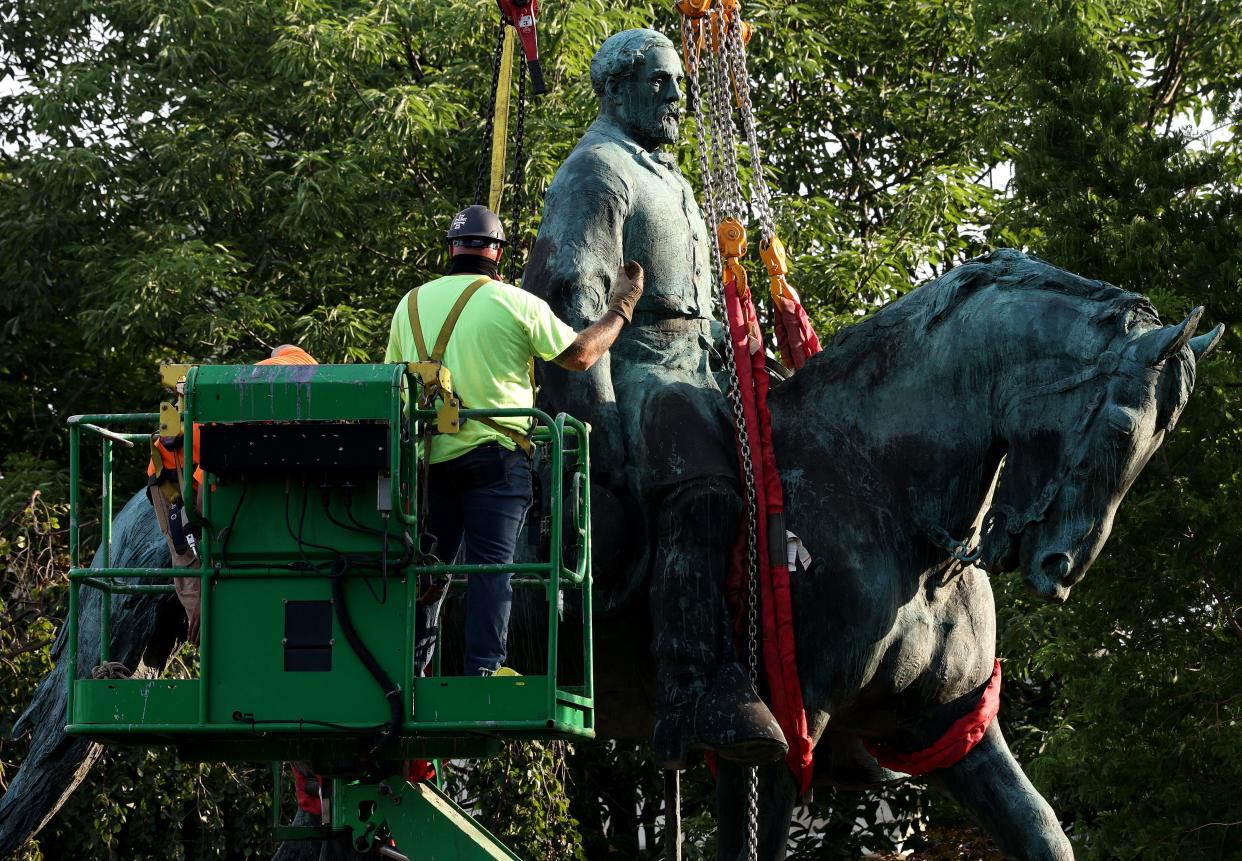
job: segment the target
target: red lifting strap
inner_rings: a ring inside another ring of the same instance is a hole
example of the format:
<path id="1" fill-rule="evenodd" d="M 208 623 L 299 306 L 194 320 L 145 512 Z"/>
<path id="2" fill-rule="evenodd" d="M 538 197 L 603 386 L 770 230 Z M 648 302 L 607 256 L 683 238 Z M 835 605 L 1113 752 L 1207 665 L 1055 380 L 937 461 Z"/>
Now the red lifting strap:
<path id="1" fill-rule="evenodd" d="M 762 659 L 771 708 L 790 745 L 786 760 L 801 794 L 809 788 L 812 775 L 812 747 L 797 669 L 789 574 L 786 560 L 786 535 L 769 535 L 770 525 L 783 531 L 783 492 L 772 446 L 770 414 L 767 407 L 768 377 L 756 313 L 749 291 L 743 300 L 732 273 L 726 270 L 724 281 L 725 303 L 746 427 L 739 429 L 739 459 L 741 455 L 740 434 L 745 432 L 749 441 L 756 491 Z M 746 546 L 745 523 L 734 554 L 735 574 L 740 565 L 744 595 Z"/>
<path id="2" fill-rule="evenodd" d="M 891 770 L 916 776 L 957 764 L 981 740 L 998 712 L 1001 683 L 1001 663 L 996 659 L 991 678 L 974 708 L 954 723 L 941 738 L 925 749 L 913 752 L 904 752 L 878 741 L 863 740 L 864 746 L 880 765 Z"/>
<path id="3" fill-rule="evenodd" d="M 784 365 L 788 368 L 795 371 L 801 368 L 811 356 L 822 350 L 820 342 L 801 303 L 797 299 L 782 295 L 778 297 L 774 296 L 773 323 L 778 349 Z"/>

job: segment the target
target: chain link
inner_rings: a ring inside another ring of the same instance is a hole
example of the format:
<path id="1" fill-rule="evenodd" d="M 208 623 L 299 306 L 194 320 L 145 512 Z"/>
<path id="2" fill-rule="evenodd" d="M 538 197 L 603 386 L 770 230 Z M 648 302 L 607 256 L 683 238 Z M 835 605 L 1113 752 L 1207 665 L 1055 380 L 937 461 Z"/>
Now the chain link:
<path id="1" fill-rule="evenodd" d="M 751 199 L 758 213 L 761 224 L 761 236 L 764 241 L 769 241 L 775 233 L 775 229 L 770 191 L 764 175 L 762 155 L 760 150 L 750 94 L 750 88 L 745 57 L 745 48 L 742 36 L 740 15 L 735 14 L 729 18 L 727 36 L 724 42 L 724 48 L 729 57 L 738 98 L 739 111 L 750 154 L 752 173 L 751 181 L 754 192 Z"/>
<path id="2" fill-rule="evenodd" d="M 525 55 L 521 54 L 519 59 L 518 82 L 518 104 L 515 137 L 515 161 L 511 177 L 513 222 L 511 229 L 513 237 L 511 241 L 513 252 L 509 257 L 509 262 L 519 274 L 524 267 L 529 249 L 522 233 L 523 216 L 527 201 L 525 190 L 525 161 L 524 138 L 525 133 L 527 66 Z"/>
<path id="3" fill-rule="evenodd" d="M 722 185 L 720 215 L 734 218 L 745 224 L 745 206 L 738 176 L 738 162 L 735 131 L 729 101 L 729 74 L 720 51 L 713 48 L 724 33 L 717 20 L 719 14 L 714 9 L 708 20 L 707 48 L 708 52 L 707 65 L 708 91 L 713 152 L 716 162 L 717 176 Z"/>
<path id="4" fill-rule="evenodd" d="M 744 216 L 744 205 L 738 177 L 736 151 L 729 99 L 729 71 L 722 58 L 727 33 L 721 33 L 720 51 L 711 50 L 712 29 L 708 30 L 707 106 L 710 117 L 705 122 L 702 106 L 704 102 L 700 81 L 701 58 L 697 43 L 694 25 L 683 15 L 682 20 L 683 43 L 686 47 L 688 95 L 698 129 L 697 151 L 706 204 L 713 229 L 719 224 L 722 209 L 740 221 Z M 758 502 L 753 462 L 737 368 L 739 361 L 749 361 L 749 356 L 738 356 L 738 347 L 731 334 L 727 338 L 726 361 L 727 393 L 737 434 L 742 469 L 747 523 L 747 669 L 751 683 L 757 685 L 758 677 Z M 755 766 L 747 770 L 747 859 L 758 861 L 758 775 Z M 724 269 L 718 242 L 711 241 L 714 274 L 720 284 Z M 717 300 L 727 327 L 728 319 L 722 295 Z M 724 188 L 719 199 L 717 195 L 717 176 Z M 708 19 L 708 28 L 716 27 L 712 19 Z"/>

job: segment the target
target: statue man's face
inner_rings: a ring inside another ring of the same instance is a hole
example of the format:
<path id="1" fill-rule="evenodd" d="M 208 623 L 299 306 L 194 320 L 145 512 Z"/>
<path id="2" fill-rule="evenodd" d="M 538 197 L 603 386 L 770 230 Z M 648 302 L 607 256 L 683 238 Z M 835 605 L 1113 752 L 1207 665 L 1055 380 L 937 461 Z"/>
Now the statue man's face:
<path id="1" fill-rule="evenodd" d="M 684 79 L 679 55 L 673 48 L 660 46 L 647 50 L 644 61 L 628 78 L 614 79 L 610 90 L 617 119 L 626 132 L 647 150 L 655 150 L 659 145 L 677 143 L 679 132 L 681 85 Z"/>

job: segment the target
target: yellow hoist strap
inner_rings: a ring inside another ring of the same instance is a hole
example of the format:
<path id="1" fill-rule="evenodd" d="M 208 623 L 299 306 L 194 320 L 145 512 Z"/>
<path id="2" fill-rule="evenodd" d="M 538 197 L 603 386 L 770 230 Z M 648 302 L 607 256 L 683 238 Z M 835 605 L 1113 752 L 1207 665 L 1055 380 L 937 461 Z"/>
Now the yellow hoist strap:
<path id="1" fill-rule="evenodd" d="M 490 183 L 488 202 L 488 208 L 495 212 L 499 212 L 504 183 L 505 166 L 507 150 L 508 128 L 511 83 L 516 31 L 513 26 L 505 25 L 493 117 L 493 134 L 491 144 Z"/>
<path id="2" fill-rule="evenodd" d="M 493 279 L 483 276 L 470 283 L 461 293 L 452 307 L 437 337 L 433 351 L 428 354 L 419 316 L 417 300 L 418 287 L 411 291 L 408 300 L 408 311 L 418 359 L 422 362 L 430 361 L 441 362 L 454 329 L 467 303 L 481 288 Z M 525 435 L 485 417 L 476 417 L 476 421 L 508 437 L 529 456 L 533 449 L 532 443 Z M 534 383 L 533 358 L 528 369 L 533 389 Z M 461 407 L 469 408 L 461 398 L 456 395 Z"/>

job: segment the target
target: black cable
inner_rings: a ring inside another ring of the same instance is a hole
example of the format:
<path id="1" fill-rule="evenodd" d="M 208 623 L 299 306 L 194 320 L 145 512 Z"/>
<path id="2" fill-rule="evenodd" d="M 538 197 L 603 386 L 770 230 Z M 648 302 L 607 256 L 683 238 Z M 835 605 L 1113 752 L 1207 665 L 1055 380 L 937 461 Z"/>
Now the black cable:
<path id="1" fill-rule="evenodd" d="M 284 719 L 256 719 L 250 714 L 235 710 L 232 714 L 232 719 L 236 722 L 247 724 L 252 727 L 256 727 L 260 725 L 297 723 L 303 725 L 319 726 L 357 734 L 370 734 L 387 727 L 387 722 L 365 727 L 353 727 L 337 723 L 300 717 Z"/>
<path id="2" fill-rule="evenodd" d="M 401 689 L 393 683 L 391 679 L 362 641 L 349 616 L 343 582 L 349 567 L 349 559 L 339 556 L 333 563 L 331 576 L 333 603 L 338 623 L 351 648 L 381 688 L 389 704 L 391 715 L 390 723 L 377 740 L 372 752 L 376 752 L 399 734 L 402 723 L 402 710 Z"/>
<path id="3" fill-rule="evenodd" d="M 228 546 L 240 511 L 244 502 L 247 493 L 248 483 L 243 476 L 241 487 L 241 493 L 228 525 L 224 532 L 221 547 L 221 552 L 223 567 L 227 569 L 231 568 L 228 558 Z"/>
<path id="4" fill-rule="evenodd" d="M 384 537 L 385 550 L 389 540 L 395 540 L 399 536 L 393 536 L 386 527 L 382 529 L 376 529 L 360 522 L 352 511 L 352 487 L 347 483 L 342 488 L 346 514 L 352 526 L 339 521 L 329 512 L 328 517 L 338 526 L 347 530 L 371 535 Z M 408 547 L 409 543 L 408 536 L 401 536 L 404 546 Z"/>
<path id="5" fill-rule="evenodd" d="M 388 539 L 394 538 L 388 529 L 388 512 L 381 512 L 386 526 L 380 531 L 372 527 L 368 527 L 357 519 L 352 510 L 352 489 L 348 485 L 343 488 L 345 497 L 345 505 L 347 517 L 357 528 L 370 534 L 381 535 L 385 536 L 385 550 L 386 552 Z M 407 530 L 402 531 L 401 538 L 405 553 L 395 567 L 404 568 L 413 561 L 414 547 Z"/>
<path id="6" fill-rule="evenodd" d="M 293 530 L 290 518 L 290 482 L 286 481 L 285 493 L 284 516 L 285 524 L 290 538 L 294 540 L 297 545 L 304 567 L 319 572 L 322 566 L 311 561 L 307 556 L 304 550 L 302 540 Z"/>
<path id="7" fill-rule="evenodd" d="M 303 482 L 302 489 L 303 494 L 298 526 L 298 533 L 295 539 L 299 545 L 299 550 L 304 545 L 316 549 L 320 549 L 339 556 L 344 556 L 338 549 L 328 546 L 316 544 L 303 539 L 305 521 L 309 498 L 309 490 L 305 482 Z"/>
<path id="8" fill-rule="evenodd" d="M 387 540 L 381 543 L 381 561 L 380 566 L 383 578 L 382 591 L 382 596 L 375 591 L 368 578 L 362 578 L 364 584 L 376 602 L 381 605 L 386 603 L 388 592 L 388 583 L 386 561 Z M 347 531 L 359 532 L 336 518 L 331 511 L 331 487 L 324 484 L 321 488 L 321 501 L 324 512 L 329 521 L 335 525 Z"/>
<path id="9" fill-rule="evenodd" d="M 334 547 L 314 543 L 303 538 L 305 520 L 309 496 L 308 490 L 304 482 L 302 506 L 299 516 L 298 530 L 295 534 L 289 519 L 289 486 L 286 487 L 285 517 L 287 530 L 290 536 L 297 544 L 305 568 L 309 568 L 321 573 L 326 568 L 330 569 L 336 560 L 343 559 L 358 567 L 378 568 L 378 561 L 349 555 Z M 334 555 L 334 560 L 317 563 L 311 561 L 305 552 L 305 547 L 322 550 Z"/>

